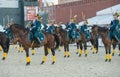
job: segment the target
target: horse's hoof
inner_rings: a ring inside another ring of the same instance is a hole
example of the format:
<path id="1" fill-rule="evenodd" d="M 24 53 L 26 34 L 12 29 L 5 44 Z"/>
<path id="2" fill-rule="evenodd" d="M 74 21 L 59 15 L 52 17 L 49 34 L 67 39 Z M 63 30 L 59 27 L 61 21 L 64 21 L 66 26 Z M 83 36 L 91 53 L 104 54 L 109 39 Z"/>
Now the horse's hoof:
<path id="1" fill-rule="evenodd" d="M 71 55 L 66 56 L 69 58 L 70 56 Z"/>
<path id="2" fill-rule="evenodd" d="M 3 57 L 2 60 L 5 60 L 7 58 Z"/>
<path id="3" fill-rule="evenodd" d="M 111 62 L 111 59 L 109 59 L 109 62 Z"/>
<path id="4" fill-rule="evenodd" d="M 66 55 L 63 57 L 66 58 Z"/>
<path id="5" fill-rule="evenodd" d="M 98 52 L 99 51 L 96 51 L 96 55 Z"/>
<path id="6" fill-rule="evenodd" d="M 62 50 L 57 50 L 60 51 Z"/>
<path id="7" fill-rule="evenodd" d="M 50 64 L 54 64 L 56 62 L 54 61 Z"/>
<path id="8" fill-rule="evenodd" d="M 112 53 L 112 56 L 114 56 L 114 53 Z"/>
<path id="9" fill-rule="evenodd" d="M 34 53 L 31 54 L 34 55 Z"/>
<path id="10" fill-rule="evenodd" d="M 79 54 L 79 57 L 81 57 L 81 54 Z"/>
<path id="11" fill-rule="evenodd" d="M 94 52 L 93 53 L 94 55 Z"/>
<path id="12" fill-rule="evenodd" d="M 109 59 L 105 59 L 105 62 L 109 61 L 107 60 Z"/>
<path id="13" fill-rule="evenodd" d="M 41 64 L 44 64 L 44 61 L 42 61 Z"/>
<path id="14" fill-rule="evenodd" d="M 20 51 L 17 52 L 20 53 Z"/>
<path id="15" fill-rule="evenodd" d="M 20 52 L 23 53 L 23 51 Z"/>
<path id="16" fill-rule="evenodd" d="M 27 61 L 26 66 L 30 65 L 30 62 L 28 62 Z"/>
<path id="17" fill-rule="evenodd" d="M 75 53 L 78 54 L 78 52 Z"/>
<path id="18" fill-rule="evenodd" d="M 85 54 L 85 57 L 87 57 L 87 54 Z"/>
<path id="19" fill-rule="evenodd" d="M 119 55 L 120 57 L 120 54 Z"/>

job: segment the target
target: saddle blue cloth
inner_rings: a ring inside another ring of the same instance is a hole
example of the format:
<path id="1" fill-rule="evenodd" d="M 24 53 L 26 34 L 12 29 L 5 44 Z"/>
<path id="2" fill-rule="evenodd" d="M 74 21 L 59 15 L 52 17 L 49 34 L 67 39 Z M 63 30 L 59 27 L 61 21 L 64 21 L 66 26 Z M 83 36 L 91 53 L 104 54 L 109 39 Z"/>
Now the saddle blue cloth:
<path id="1" fill-rule="evenodd" d="M 52 34 L 54 34 L 55 28 L 55 27 L 56 26 L 53 25 L 49 26 L 49 27 L 47 31 L 48 32 Z"/>
<path id="2" fill-rule="evenodd" d="M 90 39 L 90 31 L 88 30 L 88 26 L 84 24 L 83 27 L 82 25 L 80 29 L 79 29 L 81 33 L 83 33 L 85 35 L 86 39 Z"/>
<path id="3" fill-rule="evenodd" d="M 34 40 L 35 40 L 39 41 L 36 39 L 39 38 L 41 42 L 45 39 L 44 33 L 43 32 L 39 32 L 37 30 L 33 36 L 33 33 L 29 32 L 28 37 L 31 42 Z M 37 38 L 35 38 L 36 36 Z"/>

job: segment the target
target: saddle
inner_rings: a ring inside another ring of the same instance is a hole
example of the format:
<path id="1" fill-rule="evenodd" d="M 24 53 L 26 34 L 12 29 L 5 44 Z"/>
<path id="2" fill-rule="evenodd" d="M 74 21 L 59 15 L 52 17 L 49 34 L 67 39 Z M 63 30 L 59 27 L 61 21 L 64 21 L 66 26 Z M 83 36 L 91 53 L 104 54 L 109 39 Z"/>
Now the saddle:
<path id="1" fill-rule="evenodd" d="M 36 31 L 35 33 L 29 32 L 28 37 L 31 42 L 34 41 L 35 41 L 41 44 L 45 38 L 45 36 L 43 32 L 40 32 Z"/>

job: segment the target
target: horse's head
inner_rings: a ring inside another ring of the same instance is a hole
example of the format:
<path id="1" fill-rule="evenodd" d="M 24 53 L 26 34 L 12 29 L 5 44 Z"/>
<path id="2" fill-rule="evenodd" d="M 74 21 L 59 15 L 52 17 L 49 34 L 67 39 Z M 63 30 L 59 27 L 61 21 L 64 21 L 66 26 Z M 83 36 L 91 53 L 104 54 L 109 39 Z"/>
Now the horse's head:
<path id="1" fill-rule="evenodd" d="M 60 33 L 61 27 L 55 27 L 55 33 L 58 34 Z"/>
<path id="2" fill-rule="evenodd" d="M 91 34 L 93 35 L 97 35 L 98 31 L 98 26 L 97 25 L 93 25 Z"/>

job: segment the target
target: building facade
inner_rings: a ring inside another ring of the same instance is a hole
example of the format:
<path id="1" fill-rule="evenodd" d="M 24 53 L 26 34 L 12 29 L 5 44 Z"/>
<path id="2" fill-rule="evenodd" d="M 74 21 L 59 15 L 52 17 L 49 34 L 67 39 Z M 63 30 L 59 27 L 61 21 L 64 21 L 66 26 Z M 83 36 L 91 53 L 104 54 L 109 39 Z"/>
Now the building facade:
<path id="1" fill-rule="evenodd" d="M 49 21 L 51 20 L 55 20 L 57 22 L 61 22 L 66 23 L 70 21 L 70 18 L 74 16 L 75 15 L 77 15 L 77 22 L 83 21 L 82 20 L 82 11 L 85 15 L 87 19 L 88 18 L 95 16 L 97 11 L 113 6 L 120 3 L 120 0 L 81 0 L 83 1 L 78 1 L 62 4 L 56 5 L 48 7 L 45 8 L 45 9 L 49 14 Z"/>
<path id="2" fill-rule="evenodd" d="M 58 4 L 62 4 L 72 2 L 79 1 L 83 1 L 81 0 L 58 0 Z"/>

